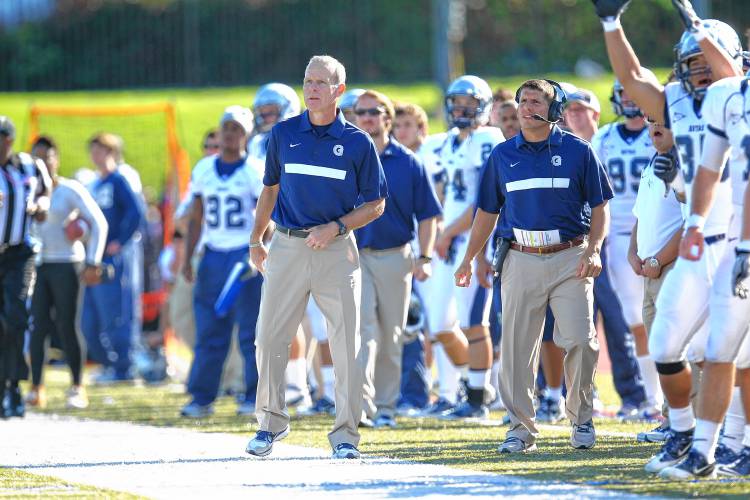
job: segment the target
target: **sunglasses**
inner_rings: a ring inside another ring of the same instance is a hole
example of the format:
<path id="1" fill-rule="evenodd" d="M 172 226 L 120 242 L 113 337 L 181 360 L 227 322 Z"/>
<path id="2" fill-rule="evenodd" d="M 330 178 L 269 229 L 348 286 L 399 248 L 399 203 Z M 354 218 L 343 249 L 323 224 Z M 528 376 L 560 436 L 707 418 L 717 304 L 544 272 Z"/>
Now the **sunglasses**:
<path id="1" fill-rule="evenodd" d="M 355 115 L 359 116 L 363 116 L 366 114 L 374 117 L 379 115 L 385 112 L 384 108 L 377 107 L 375 108 L 369 108 L 365 109 L 361 108 L 354 110 Z"/>
<path id="2" fill-rule="evenodd" d="M 220 144 L 206 143 L 202 145 L 204 149 L 218 149 L 220 148 Z"/>

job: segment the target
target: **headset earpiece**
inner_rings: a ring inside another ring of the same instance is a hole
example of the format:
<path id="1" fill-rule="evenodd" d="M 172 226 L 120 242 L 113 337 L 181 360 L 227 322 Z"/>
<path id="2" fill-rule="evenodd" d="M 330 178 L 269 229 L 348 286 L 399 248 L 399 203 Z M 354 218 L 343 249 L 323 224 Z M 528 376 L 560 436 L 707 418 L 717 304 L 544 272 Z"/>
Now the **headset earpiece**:
<path id="1" fill-rule="evenodd" d="M 567 100 L 565 92 L 559 83 L 553 80 L 546 79 L 544 80 L 554 87 L 555 94 L 554 98 L 550 105 L 547 120 L 555 123 L 561 120 L 564 106 Z M 516 104 L 520 104 L 520 96 L 522 87 L 519 87 L 516 92 L 515 97 Z"/>

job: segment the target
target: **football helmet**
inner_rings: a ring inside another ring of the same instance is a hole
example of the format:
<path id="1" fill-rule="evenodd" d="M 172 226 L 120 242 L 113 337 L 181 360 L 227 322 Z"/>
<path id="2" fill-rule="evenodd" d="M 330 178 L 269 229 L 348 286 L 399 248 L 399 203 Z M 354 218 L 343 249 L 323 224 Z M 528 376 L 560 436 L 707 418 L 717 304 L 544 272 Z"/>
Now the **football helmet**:
<path id="1" fill-rule="evenodd" d="M 632 118 L 641 116 L 645 116 L 642 111 L 634 102 L 632 106 L 625 106 L 622 100 L 622 93 L 624 89 L 618 78 L 616 78 L 613 85 L 612 93 L 610 97 L 610 101 L 612 105 L 613 112 L 619 117 Z M 645 68 L 641 68 L 641 72 L 650 76 L 653 81 L 659 81 L 650 69 Z"/>
<path id="2" fill-rule="evenodd" d="M 342 111 L 353 109 L 357 100 L 365 91 L 365 89 L 358 88 L 354 88 L 345 92 L 339 99 L 339 107 Z"/>
<path id="3" fill-rule="evenodd" d="M 689 63 L 690 59 L 702 53 L 700 46 L 692 33 L 685 31 L 674 49 L 675 58 L 674 63 L 674 72 L 684 90 L 694 98 L 701 99 L 705 94 L 707 87 L 697 88 L 690 82 L 690 77 L 697 74 L 711 72 L 709 67 L 690 70 Z M 724 22 L 712 19 L 705 19 L 701 23 L 709 35 L 724 49 L 740 68 L 742 64 L 742 49 L 739 37 L 734 29 Z"/>
<path id="4" fill-rule="evenodd" d="M 274 124 L 266 124 L 258 110 L 261 106 L 270 105 L 277 105 L 279 114 L 278 121 L 282 121 L 297 115 L 300 113 L 300 101 L 296 92 L 290 86 L 280 83 L 270 83 L 261 87 L 256 94 L 253 103 L 253 110 L 255 117 L 255 121 L 256 129 L 261 132 L 267 132 Z"/>
<path id="5" fill-rule="evenodd" d="M 451 83 L 447 89 L 444 103 L 447 123 L 452 127 L 465 128 L 481 125 L 485 125 L 488 121 L 492 105 L 492 92 L 486 81 L 476 76 L 470 75 L 465 75 L 458 78 Z M 475 109 L 466 109 L 459 118 L 453 115 L 454 103 L 454 98 L 462 95 L 474 97 L 478 102 Z"/>

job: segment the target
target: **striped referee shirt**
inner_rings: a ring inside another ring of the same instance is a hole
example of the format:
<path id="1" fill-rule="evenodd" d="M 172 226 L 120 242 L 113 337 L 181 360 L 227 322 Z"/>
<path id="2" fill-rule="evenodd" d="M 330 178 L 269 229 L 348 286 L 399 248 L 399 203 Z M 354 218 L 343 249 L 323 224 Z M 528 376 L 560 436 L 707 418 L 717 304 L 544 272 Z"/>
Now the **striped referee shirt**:
<path id="1" fill-rule="evenodd" d="M 31 216 L 28 209 L 38 204 L 44 206 L 45 202 L 39 203 L 41 198 L 48 198 L 51 188 L 51 179 L 43 162 L 25 153 L 18 153 L 12 155 L 6 163 L 0 167 L 0 245 L 14 246 L 27 242 L 29 234 Z"/>

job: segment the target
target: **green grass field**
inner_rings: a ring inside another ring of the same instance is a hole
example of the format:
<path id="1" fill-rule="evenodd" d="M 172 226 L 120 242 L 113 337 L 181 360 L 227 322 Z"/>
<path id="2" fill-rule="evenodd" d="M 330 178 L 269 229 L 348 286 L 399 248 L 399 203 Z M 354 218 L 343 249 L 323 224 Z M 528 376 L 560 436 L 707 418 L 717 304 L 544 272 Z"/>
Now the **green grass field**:
<path id="1" fill-rule="evenodd" d="M 366 454 L 518 476 L 537 481 L 565 482 L 634 493 L 678 497 L 707 497 L 746 498 L 750 492 L 750 481 L 710 480 L 687 482 L 667 482 L 645 472 L 642 465 L 658 448 L 657 444 L 637 444 L 633 436 L 653 424 L 625 424 L 607 420 L 596 420 L 598 436 L 596 447 L 589 451 L 573 450 L 569 445 L 569 429 L 567 425 L 545 426 L 543 430 L 538 452 L 520 456 L 501 456 L 496 453 L 497 446 L 504 436 L 505 429 L 501 427 L 427 419 L 400 419 L 396 430 L 362 430 L 361 450 Z M 68 375 L 61 368 L 47 371 L 49 406 L 44 413 L 72 415 L 99 420 L 125 421 L 146 425 L 178 427 L 204 432 L 221 432 L 251 436 L 255 423 L 235 416 L 236 404 L 229 398 L 219 399 L 214 417 L 198 421 L 179 418 L 179 408 L 188 401 L 181 386 L 131 387 L 90 388 L 91 407 L 82 413 L 64 410 L 63 392 L 68 382 Z M 84 487 L 68 485 L 56 480 L 0 469 L 0 496 L 11 487 L 15 493 L 22 494 L 26 489 L 44 497 L 56 497 L 59 488 L 79 488 L 82 495 L 87 495 L 89 490 Z M 326 436 L 332 424 L 332 417 L 293 418 L 292 432 L 286 441 L 293 444 L 323 448 L 329 447 Z M 617 405 L 609 375 L 600 375 L 598 379 L 600 394 L 606 405 Z M 500 418 L 500 413 L 494 413 L 493 418 Z"/>
<path id="2" fill-rule="evenodd" d="M 199 157 L 202 137 L 206 130 L 216 125 L 225 106 L 236 104 L 250 106 L 257 87 L 235 87 L 231 88 L 140 90 L 89 92 L 9 93 L 0 94 L 0 113 L 11 117 L 18 129 L 17 149 L 25 150 L 29 133 L 29 109 L 33 105 L 82 106 L 130 106 L 161 102 L 173 102 L 177 112 L 177 132 L 182 145 L 188 152 L 192 165 Z M 117 131 L 126 138 L 126 156 L 141 173 L 145 185 L 159 189 L 163 183 L 163 161 L 153 163 L 155 152 L 165 140 L 163 130 L 154 120 L 138 120 L 126 117 L 114 117 L 86 123 L 60 118 L 49 122 L 51 130 L 39 131 L 59 136 L 63 174 L 69 175 L 82 166 L 90 166 L 85 146 L 86 141 L 95 130 Z M 431 120 L 430 128 L 433 133 L 445 130 L 441 95 L 437 85 L 425 82 L 402 85 L 355 83 L 349 87 L 371 87 L 381 91 L 395 100 L 417 103 L 427 110 Z M 612 81 L 611 74 L 594 80 L 583 80 L 572 75 L 558 74 L 551 77 L 593 90 L 600 99 L 602 106 L 602 124 L 614 118 L 608 102 Z M 499 86 L 514 89 L 527 77 L 525 76 L 489 80 L 493 90 Z M 667 70 L 656 70 L 660 78 L 667 74 Z"/>

